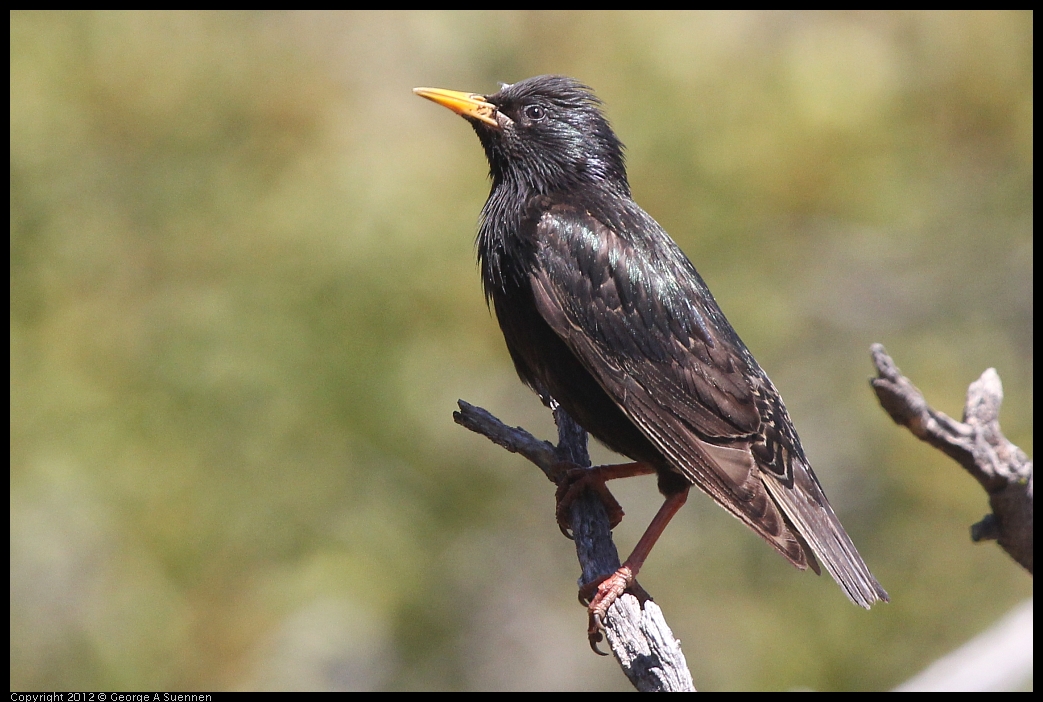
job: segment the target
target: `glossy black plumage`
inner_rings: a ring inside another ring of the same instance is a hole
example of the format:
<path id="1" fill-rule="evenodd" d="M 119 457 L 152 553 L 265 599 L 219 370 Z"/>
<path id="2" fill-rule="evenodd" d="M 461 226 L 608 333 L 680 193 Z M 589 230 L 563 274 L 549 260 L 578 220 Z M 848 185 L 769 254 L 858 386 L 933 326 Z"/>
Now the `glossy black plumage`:
<path id="1" fill-rule="evenodd" d="M 663 494 L 678 493 L 693 483 L 748 525 L 798 567 L 817 569 L 816 556 L 854 602 L 865 607 L 887 595 L 868 570 L 829 505 L 807 460 L 779 394 L 728 322 L 692 264 L 660 226 L 631 199 L 621 146 L 588 88 L 564 76 L 542 76 L 508 85 L 487 97 L 418 88 L 417 92 L 455 110 L 471 122 L 488 156 L 493 184 L 482 214 L 477 244 L 485 293 L 495 312 L 520 378 L 545 398 L 552 397 L 592 435 L 615 451 L 655 467 Z"/>

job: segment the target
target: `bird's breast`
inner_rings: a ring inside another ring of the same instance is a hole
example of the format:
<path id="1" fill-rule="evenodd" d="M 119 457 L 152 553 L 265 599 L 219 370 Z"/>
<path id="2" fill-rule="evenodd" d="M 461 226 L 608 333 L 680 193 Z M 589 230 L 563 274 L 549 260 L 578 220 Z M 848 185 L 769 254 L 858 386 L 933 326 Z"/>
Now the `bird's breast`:
<path id="1" fill-rule="evenodd" d="M 509 285 L 492 293 L 492 303 L 508 349 L 519 377 L 547 402 L 551 397 L 595 438 L 615 452 L 657 466 L 667 466 L 662 455 L 629 419 L 567 345 L 547 323 L 539 312 L 530 284 L 526 281 L 520 285 Z"/>

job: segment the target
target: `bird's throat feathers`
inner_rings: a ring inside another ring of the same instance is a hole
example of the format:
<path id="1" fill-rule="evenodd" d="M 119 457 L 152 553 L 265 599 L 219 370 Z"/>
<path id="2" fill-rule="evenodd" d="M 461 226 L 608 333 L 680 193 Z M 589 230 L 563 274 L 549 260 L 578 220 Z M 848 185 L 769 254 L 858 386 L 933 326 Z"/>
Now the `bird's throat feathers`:
<path id="1" fill-rule="evenodd" d="M 521 194 L 495 185 L 481 213 L 476 245 L 484 292 L 488 304 L 496 293 L 505 294 L 508 288 L 520 286 L 525 278 L 525 259 L 529 254 L 531 243 L 526 244 L 518 234 L 522 223 L 522 209 L 512 205 Z"/>

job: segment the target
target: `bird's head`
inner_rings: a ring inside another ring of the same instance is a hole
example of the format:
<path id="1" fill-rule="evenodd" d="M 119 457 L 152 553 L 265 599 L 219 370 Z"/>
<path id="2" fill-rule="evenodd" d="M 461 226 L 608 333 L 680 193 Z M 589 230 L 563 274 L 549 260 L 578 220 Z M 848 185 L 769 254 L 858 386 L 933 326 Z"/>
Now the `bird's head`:
<path id="1" fill-rule="evenodd" d="M 486 152 L 494 185 L 521 187 L 542 194 L 586 184 L 614 189 L 628 195 L 629 189 L 626 177 L 622 143 L 618 140 L 600 109 L 600 102 L 588 87 L 569 77 L 548 75 L 503 85 L 498 92 L 486 95 L 417 87 L 414 92 L 448 108 L 467 119 L 473 125 Z"/>

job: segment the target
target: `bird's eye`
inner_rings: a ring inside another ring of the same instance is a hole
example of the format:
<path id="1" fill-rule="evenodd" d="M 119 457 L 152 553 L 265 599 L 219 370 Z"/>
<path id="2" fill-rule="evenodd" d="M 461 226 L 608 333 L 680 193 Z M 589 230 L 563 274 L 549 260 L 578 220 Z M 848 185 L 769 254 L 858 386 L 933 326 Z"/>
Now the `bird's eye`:
<path id="1" fill-rule="evenodd" d="M 529 105 L 524 109 L 524 113 L 527 118 L 532 121 L 538 121 L 543 119 L 546 113 L 543 107 L 536 105 Z"/>

